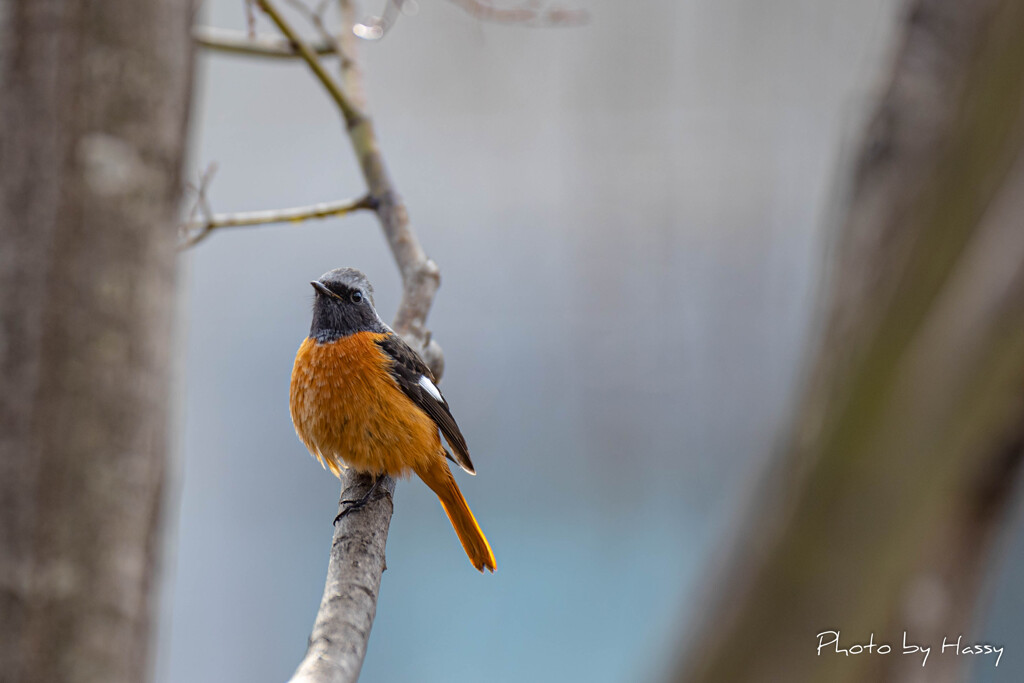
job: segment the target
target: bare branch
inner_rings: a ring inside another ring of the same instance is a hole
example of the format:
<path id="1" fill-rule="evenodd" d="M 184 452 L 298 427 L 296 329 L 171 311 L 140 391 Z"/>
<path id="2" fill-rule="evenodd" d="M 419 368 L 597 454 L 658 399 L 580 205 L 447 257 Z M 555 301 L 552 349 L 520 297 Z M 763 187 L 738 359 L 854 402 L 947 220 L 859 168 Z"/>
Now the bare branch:
<path id="1" fill-rule="evenodd" d="M 204 220 L 193 220 L 183 228 L 187 238 L 181 246 L 182 249 L 191 247 L 205 239 L 216 229 L 230 227 L 253 226 L 289 222 L 299 222 L 307 220 L 341 216 L 360 210 L 372 210 L 376 208 L 376 203 L 369 195 L 358 199 L 336 201 L 285 209 L 219 214 L 206 213 Z"/>
<path id="2" fill-rule="evenodd" d="M 342 56 L 340 60 L 340 69 L 345 90 L 360 109 L 365 110 L 366 106 L 365 90 L 361 68 L 355 57 L 358 51 L 357 27 L 362 26 L 358 21 L 356 15 L 356 8 L 352 2 L 340 1 L 341 27 L 338 33 L 338 39 L 342 49 Z"/>
<path id="3" fill-rule="evenodd" d="M 195 26 L 192 30 L 193 41 L 199 46 L 225 53 L 260 57 L 294 59 L 302 56 L 291 41 L 283 37 L 254 34 L 250 36 L 245 32 L 205 26 Z M 335 47 L 332 41 L 318 40 L 309 44 L 309 49 L 315 54 L 322 56 L 335 54 Z"/>
<path id="4" fill-rule="evenodd" d="M 410 229 L 407 210 L 392 181 L 381 152 L 372 120 L 366 116 L 356 125 L 350 125 L 347 131 L 371 195 L 378 200 L 377 215 L 403 279 L 403 293 L 393 325 L 420 353 L 438 378 L 443 373 L 443 356 L 439 346 L 431 341 L 425 322 L 440 282 L 440 274 L 436 265 L 427 256 L 414 232 Z M 352 53 L 352 67 L 347 71 L 346 80 L 352 87 L 362 91 L 362 74 Z"/>
<path id="5" fill-rule="evenodd" d="M 372 17 L 364 22 L 351 21 L 353 35 L 368 41 L 376 41 L 384 37 L 405 10 L 406 0 L 387 0 L 381 17 Z"/>
<path id="6" fill-rule="evenodd" d="M 217 169 L 216 163 L 211 163 L 204 171 L 200 173 L 198 185 L 193 186 L 190 182 L 186 189 L 196 192 L 197 198 L 190 212 L 185 226 L 180 229 L 183 235 L 189 235 L 186 227 L 196 221 L 196 217 L 201 211 L 207 220 L 212 216 L 212 211 L 207 196 L 207 189 Z"/>
<path id="7" fill-rule="evenodd" d="M 533 1 L 514 7 L 497 7 L 491 3 L 480 0 L 449 0 L 464 11 L 480 21 L 541 27 L 546 26 L 579 26 L 589 22 L 589 13 L 582 9 L 568 9 L 560 7 L 543 8 L 539 2 Z M 364 22 L 354 24 L 353 33 L 360 38 L 370 41 L 380 40 L 387 34 L 408 6 L 415 7 L 415 3 L 404 0 L 388 0 L 380 17 L 373 17 Z"/>
<path id="8" fill-rule="evenodd" d="M 288 5 L 300 12 L 303 16 L 319 34 L 321 42 L 331 46 L 331 50 L 339 56 L 343 65 L 350 61 L 345 55 L 345 50 L 341 39 L 326 27 L 323 17 L 329 0 L 322 0 L 314 10 L 301 0 L 284 0 Z M 358 107 L 359 100 L 347 92 L 349 101 Z"/>
<path id="9" fill-rule="evenodd" d="M 384 550 L 392 509 L 390 496 L 367 506 L 360 514 L 343 517 L 334 536 L 324 594 L 310 640 L 310 645 L 292 680 L 296 683 L 355 683 L 361 668 L 376 608 L 381 573 L 385 567 Z M 371 195 L 377 202 L 376 212 L 402 277 L 403 292 L 393 327 L 412 344 L 439 378 L 443 371 L 443 354 L 424 325 L 440 282 L 439 269 L 427 256 L 409 224 L 407 211 L 395 188 L 385 165 L 371 120 L 364 114 L 354 121 L 340 104 L 349 100 L 335 98 L 347 123 L 347 132 Z M 356 59 L 355 40 L 345 46 L 346 59 L 342 63 L 342 75 L 347 93 L 357 94 L 360 109 L 365 109 L 362 73 Z M 366 477 L 348 474 L 343 485 L 342 499 L 357 498 L 370 484 Z M 351 35 L 354 10 L 350 0 L 340 0 L 343 20 L 340 41 Z M 327 88 L 334 80 L 320 78 Z M 312 67 L 316 60 L 306 59 Z"/>
<path id="10" fill-rule="evenodd" d="M 382 573 L 386 567 L 385 548 L 393 505 L 394 479 L 388 478 L 378 486 L 378 492 L 386 493 L 374 498 L 356 514 L 349 514 L 339 520 L 333 535 L 330 561 L 321 604 L 310 638 L 307 652 L 292 678 L 290 683 L 350 683 L 358 679 L 374 617 Z M 373 482 L 369 476 L 348 470 L 343 481 L 341 500 L 358 500 L 369 491 Z"/>
<path id="11" fill-rule="evenodd" d="M 244 10 L 246 21 L 247 35 L 250 39 L 256 37 L 256 17 L 254 4 L 254 0 L 244 0 Z"/>
<path id="12" fill-rule="evenodd" d="M 323 23 L 324 4 L 313 10 L 299 0 L 284 0 L 297 9 L 320 34 L 320 42 L 314 45 L 305 40 L 270 0 L 251 0 L 268 16 L 282 34 L 283 39 L 241 34 L 206 28 L 195 29 L 194 41 L 208 48 L 242 54 L 303 59 L 337 105 L 369 191 L 366 197 L 358 200 L 287 210 L 214 215 L 208 210 L 202 186 L 197 206 L 204 210 L 205 220 L 191 221 L 186 230 L 192 234 L 184 246 L 194 245 L 220 227 L 262 224 L 344 214 L 357 209 L 372 208 L 377 215 L 402 278 L 403 292 L 393 326 L 420 354 L 438 379 L 443 374 L 443 354 L 424 324 L 441 280 L 437 266 L 429 259 L 409 225 L 408 214 L 386 168 L 372 122 L 364 112 L 366 105 L 362 73 L 356 58 L 356 31 L 355 10 L 350 0 L 339 0 L 343 26 L 336 36 Z M 292 678 L 295 683 L 354 683 L 359 675 L 375 613 L 381 575 L 385 567 L 385 545 L 393 508 L 391 501 L 395 483 L 390 478 L 382 484 L 387 495 L 371 502 L 358 514 L 342 517 L 334 534 L 324 593 L 306 654 Z M 487 20 L 525 23 L 570 24 L 586 20 L 586 13 L 532 9 L 525 15 L 512 16 L 483 3 L 461 3 L 467 11 Z M 368 476 L 349 471 L 344 480 L 341 499 L 358 498 L 372 485 Z M 327 72 L 318 57 L 332 52 L 340 56 L 341 83 Z M 385 11 L 390 25 L 401 8 L 401 2 L 391 2 Z"/>
<path id="13" fill-rule="evenodd" d="M 321 50 L 305 40 L 270 0 L 251 0 L 274 22 L 284 39 L 241 35 L 212 29 L 197 29 L 193 38 L 203 46 L 233 53 L 303 59 L 339 108 L 368 189 L 367 196 L 359 200 L 305 208 L 215 216 L 208 211 L 202 186 L 198 206 L 204 210 L 206 220 L 190 222 L 186 246 L 194 245 L 219 227 L 261 224 L 343 214 L 361 208 L 374 209 L 402 277 L 403 294 L 392 326 L 418 351 L 438 379 L 443 374 L 443 354 L 424 324 L 440 282 L 439 269 L 427 256 L 409 225 L 408 213 L 388 173 L 371 119 L 365 113 L 365 87 L 356 55 L 355 27 L 368 28 L 356 22 L 352 0 L 339 0 L 342 18 L 341 32 L 334 36 L 323 23 L 324 4 L 313 10 L 299 0 L 284 0 L 297 9 L 319 33 Z M 359 675 L 375 613 L 381 575 L 385 567 L 385 545 L 392 512 L 393 479 L 384 482 L 387 495 L 370 503 L 359 514 L 343 516 L 335 530 L 324 593 L 306 654 L 292 678 L 293 683 L 354 683 Z M 459 2 L 464 9 L 484 20 L 562 25 L 585 21 L 586 13 L 536 9 L 500 10 L 480 2 Z M 345 476 L 341 499 L 358 498 L 372 485 L 367 476 L 350 472 Z M 318 57 L 331 52 L 340 55 L 341 83 L 326 71 Z M 389 2 L 385 17 L 389 26 L 401 10 L 401 2 Z"/>
<path id="14" fill-rule="evenodd" d="M 361 113 L 350 103 L 348 98 L 334 78 L 326 71 L 313 50 L 269 0 L 256 0 L 258 6 L 269 17 L 282 33 L 293 45 L 338 106 L 349 128 L 358 124 L 363 118 Z"/>
<path id="15" fill-rule="evenodd" d="M 515 7 L 497 7 L 489 2 L 481 0 L 448 0 L 478 20 L 510 24 L 524 24 L 534 26 L 577 26 L 589 22 L 589 13 L 582 9 L 570 9 L 558 7 L 541 8 L 537 7 L 532 3 Z"/>

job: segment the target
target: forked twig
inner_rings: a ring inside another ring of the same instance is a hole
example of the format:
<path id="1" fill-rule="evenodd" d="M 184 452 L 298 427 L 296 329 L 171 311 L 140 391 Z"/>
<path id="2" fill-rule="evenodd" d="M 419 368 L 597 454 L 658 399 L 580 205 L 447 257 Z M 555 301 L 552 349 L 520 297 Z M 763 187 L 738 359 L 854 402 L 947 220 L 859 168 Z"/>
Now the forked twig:
<path id="1" fill-rule="evenodd" d="M 293 59 L 302 57 L 288 39 L 277 36 L 270 36 L 255 33 L 251 35 L 246 32 L 205 26 L 197 26 L 192 29 L 192 40 L 198 45 L 211 50 L 232 54 L 260 57 Z M 309 44 L 310 49 L 317 55 L 326 56 L 334 54 L 335 44 L 320 40 Z"/>
<path id="2" fill-rule="evenodd" d="M 369 195 L 358 199 L 329 202 L 300 207 L 272 210 L 215 214 L 204 211 L 205 219 L 192 219 L 185 227 L 186 238 L 180 248 L 184 249 L 191 247 L 207 238 L 214 230 L 230 227 L 255 226 L 289 222 L 300 222 L 308 220 L 342 216 L 360 210 L 374 210 L 377 204 Z"/>

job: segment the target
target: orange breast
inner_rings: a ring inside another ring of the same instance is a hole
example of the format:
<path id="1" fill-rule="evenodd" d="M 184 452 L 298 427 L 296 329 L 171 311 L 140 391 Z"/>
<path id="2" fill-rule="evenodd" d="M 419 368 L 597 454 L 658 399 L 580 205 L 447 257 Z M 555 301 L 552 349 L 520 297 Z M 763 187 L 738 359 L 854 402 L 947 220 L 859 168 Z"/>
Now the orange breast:
<path id="1" fill-rule="evenodd" d="M 322 345 L 311 338 L 305 339 L 297 353 L 291 379 L 290 407 L 292 420 L 298 435 L 310 452 L 337 476 L 345 465 L 364 472 L 403 476 L 412 468 L 443 456 L 438 430 L 434 422 L 405 395 L 389 373 L 389 360 L 376 343 L 384 334 L 361 332 Z"/>

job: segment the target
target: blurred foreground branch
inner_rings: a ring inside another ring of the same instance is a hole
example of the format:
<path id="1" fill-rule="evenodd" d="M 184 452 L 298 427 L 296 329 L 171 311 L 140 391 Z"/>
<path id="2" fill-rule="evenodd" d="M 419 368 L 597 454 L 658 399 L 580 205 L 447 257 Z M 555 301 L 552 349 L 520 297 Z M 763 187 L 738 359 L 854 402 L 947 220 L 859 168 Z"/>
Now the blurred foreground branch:
<path id="1" fill-rule="evenodd" d="M 842 656 L 827 648 L 817 656 L 819 632 L 841 631 L 842 644 L 890 642 L 898 654 L 902 636 L 935 646 L 927 670 L 928 682 L 959 680 L 965 658 L 938 653 L 944 635 L 977 643 L 972 621 L 987 566 L 1019 479 L 1024 433 L 1024 83 L 1024 1 L 915 0 L 910 9 L 891 83 L 875 115 L 857 164 L 849 204 L 837 243 L 826 332 L 782 451 L 752 507 L 696 629 L 675 680 L 697 683 L 784 680 L 790 683 L 921 680 L 921 657 Z"/>

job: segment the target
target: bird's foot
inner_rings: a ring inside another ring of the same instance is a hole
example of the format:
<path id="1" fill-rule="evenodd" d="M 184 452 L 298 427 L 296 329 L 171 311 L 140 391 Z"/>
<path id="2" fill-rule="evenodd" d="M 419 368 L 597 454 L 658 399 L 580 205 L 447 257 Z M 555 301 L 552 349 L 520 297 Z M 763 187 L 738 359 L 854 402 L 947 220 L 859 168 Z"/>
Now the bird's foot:
<path id="1" fill-rule="evenodd" d="M 367 492 L 361 498 L 353 500 L 342 500 L 340 503 L 342 509 L 334 519 L 333 524 L 335 525 L 344 517 L 365 507 L 370 501 L 377 490 L 384 477 L 382 476 L 376 478 L 373 484 Z"/>

